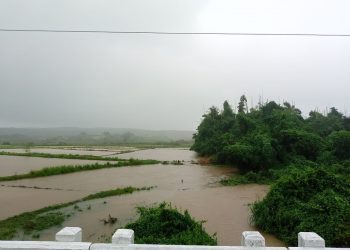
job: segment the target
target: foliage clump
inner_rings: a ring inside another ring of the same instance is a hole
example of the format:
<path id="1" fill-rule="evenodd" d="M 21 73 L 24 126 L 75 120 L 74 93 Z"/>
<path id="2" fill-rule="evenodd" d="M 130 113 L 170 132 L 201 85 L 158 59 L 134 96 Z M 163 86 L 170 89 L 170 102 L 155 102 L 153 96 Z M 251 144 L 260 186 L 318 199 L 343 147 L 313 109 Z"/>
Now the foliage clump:
<path id="1" fill-rule="evenodd" d="M 151 207 L 139 207 L 138 212 L 139 216 L 138 220 L 125 226 L 125 228 L 133 229 L 135 232 L 135 242 L 141 244 L 148 244 L 195 245 L 217 245 L 216 235 L 210 236 L 203 228 L 203 222 L 199 222 L 194 220 L 186 210 L 183 214 L 169 204 L 165 203 L 162 203 L 157 206 Z"/>
<path id="2" fill-rule="evenodd" d="M 257 226 L 267 232 L 274 234 L 289 244 L 296 245 L 296 241 L 298 232 L 312 231 L 316 232 L 324 238 L 327 245 L 336 246 L 350 246 L 350 188 L 349 175 L 346 177 L 337 175 L 323 169 L 308 168 L 303 171 L 292 171 L 287 175 L 282 176 L 272 187 L 267 196 L 261 202 L 257 202 L 252 206 L 253 220 Z"/>
<path id="3" fill-rule="evenodd" d="M 211 107 L 207 113 L 203 115 L 203 119 L 194 135 L 194 143 L 191 149 L 202 155 L 209 156 L 218 163 L 235 165 L 244 173 L 251 171 L 258 172 L 292 163 L 296 160 L 306 160 L 321 163 L 350 160 L 350 118 L 345 116 L 332 107 L 328 114 L 322 114 L 316 111 L 310 112 L 309 117 L 305 118 L 301 115 L 301 111 L 287 102 L 281 105 L 271 101 L 248 110 L 246 98 L 243 96 L 238 106 L 238 113 L 234 112 L 230 105 L 225 100 L 222 111 L 215 107 Z"/>
<path id="4" fill-rule="evenodd" d="M 238 167 L 241 175 L 233 176 L 220 182 L 225 185 L 235 185 L 252 183 L 267 184 L 272 184 L 276 183 L 263 201 L 256 203 L 253 207 L 253 222 L 262 229 L 276 235 L 289 244 L 295 244 L 297 233 L 301 231 L 313 231 L 324 237 L 328 245 L 343 246 L 350 246 L 350 185 L 350 119 L 333 107 L 328 113 L 321 113 L 317 111 L 311 111 L 308 117 L 302 116 L 299 109 L 287 102 L 282 105 L 272 101 L 260 104 L 256 107 L 248 108 L 246 96 L 242 96 L 238 105 L 237 114 L 225 100 L 222 111 L 212 106 L 204 116 L 194 135 L 194 142 L 192 149 L 218 163 L 232 165 Z"/>

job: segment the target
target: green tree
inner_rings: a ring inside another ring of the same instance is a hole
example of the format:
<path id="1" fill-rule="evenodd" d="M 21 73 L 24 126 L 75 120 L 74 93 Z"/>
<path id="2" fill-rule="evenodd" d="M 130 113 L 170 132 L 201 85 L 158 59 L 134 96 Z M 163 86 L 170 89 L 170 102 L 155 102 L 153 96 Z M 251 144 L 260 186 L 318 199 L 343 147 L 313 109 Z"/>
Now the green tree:
<path id="1" fill-rule="evenodd" d="M 238 107 L 238 113 L 246 113 L 248 111 L 247 108 L 247 100 L 245 95 L 243 95 L 240 97 L 240 101 Z"/>
<path id="2" fill-rule="evenodd" d="M 344 131 L 333 132 L 328 138 L 331 146 L 331 150 L 332 150 L 335 156 L 342 160 L 345 160 L 350 159 L 350 131 L 348 131 L 342 130 Z"/>
<path id="3" fill-rule="evenodd" d="M 224 147 L 222 154 L 219 156 L 224 159 L 227 163 L 231 163 L 237 165 L 243 172 L 264 170 L 274 164 L 275 155 L 275 151 L 272 145 L 271 139 L 268 135 L 264 134 L 251 134 L 235 144 Z"/>
<path id="4" fill-rule="evenodd" d="M 318 156 L 324 145 L 322 138 L 316 134 L 310 133 L 302 130 L 294 129 L 290 129 L 286 130 L 282 130 L 280 134 L 280 145 L 289 153 L 293 155 L 303 155 L 306 159 L 315 160 Z"/>
<path id="5" fill-rule="evenodd" d="M 212 155 L 218 153 L 221 148 L 221 139 L 220 141 L 221 133 L 220 129 L 221 123 L 221 117 L 217 108 L 212 106 L 207 114 L 203 115 L 203 119 L 201 123 L 197 129 L 197 133 L 194 134 L 193 137 L 195 141 L 191 148 L 197 152 L 202 155 Z"/>

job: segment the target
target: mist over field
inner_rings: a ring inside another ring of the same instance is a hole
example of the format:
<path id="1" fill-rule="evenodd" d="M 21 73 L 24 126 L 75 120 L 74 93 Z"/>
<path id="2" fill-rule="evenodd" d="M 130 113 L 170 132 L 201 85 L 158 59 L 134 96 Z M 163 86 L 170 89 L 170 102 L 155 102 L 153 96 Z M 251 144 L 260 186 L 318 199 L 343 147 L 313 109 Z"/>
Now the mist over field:
<path id="1" fill-rule="evenodd" d="M 84 144 L 91 145 L 95 144 L 99 145 L 102 144 L 106 145 L 122 143 L 166 143 L 187 141 L 187 142 L 192 140 L 193 131 L 159 130 L 148 130 L 120 128 L 69 128 L 0 128 L 0 144 L 23 144 L 32 143 L 46 145 L 69 145 Z"/>

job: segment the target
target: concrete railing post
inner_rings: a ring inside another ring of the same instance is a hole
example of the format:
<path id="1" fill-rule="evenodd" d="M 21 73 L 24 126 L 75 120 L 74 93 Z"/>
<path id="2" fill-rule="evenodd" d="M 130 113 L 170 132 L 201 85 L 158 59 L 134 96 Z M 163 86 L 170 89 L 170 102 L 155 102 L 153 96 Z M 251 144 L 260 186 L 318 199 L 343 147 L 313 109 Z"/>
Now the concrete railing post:
<path id="1" fill-rule="evenodd" d="M 66 227 L 64 228 L 58 232 L 57 232 L 55 237 L 56 241 L 63 242 L 81 242 L 82 240 L 82 229 L 79 227 Z"/>
<path id="2" fill-rule="evenodd" d="M 113 234 L 112 239 L 112 243 L 115 244 L 134 244 L 134 231 L 130 229 L 119 229 Z"/>
<path id="3" fill-rule="evenodd" d="M 245 231 L 242 233 L 241 244 L 242 246 L 257 247 L 265 247 L 265 240 L 263 236 L 257 231 Z"/>
<path id="4" fill-rule="evenodd" d="M 325 240 L 317 234 L 313 232 L 299 232 L 298 235 L 298 247 L 307 247 L 320 248 L 325 247 Z"/>

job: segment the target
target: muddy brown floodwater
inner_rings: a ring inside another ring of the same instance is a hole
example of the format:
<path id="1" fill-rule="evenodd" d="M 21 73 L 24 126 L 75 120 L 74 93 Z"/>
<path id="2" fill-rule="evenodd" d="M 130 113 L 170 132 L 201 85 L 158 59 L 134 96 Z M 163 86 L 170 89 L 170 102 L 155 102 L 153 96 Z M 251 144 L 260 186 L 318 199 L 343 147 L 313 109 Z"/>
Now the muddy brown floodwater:
<path id="1" fill-rule="evenodd" d="M 146 158 L 166 160 L 185 160 L 185 165 L 154 165 L 134 167 L 126 167 L 111 169 L 105 169 L 48 177 L 0 183 L 5 185 L 20 186 L 28 186 L 40 188 L 51 188 L 50 190 L 42 189 L 7 187 L 0 187 L 0 217 L 3 218 L 27 211 L 58 203 L 65 202 L 81 198 L 89 194 L 118 187 L 133 186 L 137 187 L 150 186 L 156 186 L 153 190 L 137 192 L 132 194 L 82 202 L 78 204 L 82 211 L 78 211 L 72 207 L 62 209 L 67 213 L 73 214 L 61 226 L 79 226 L 83 228 L 83 240 L 97 242 L 103 240 L 101 236 L 110 236 L 116 228 L 120 228 L 127 223 L 136 218 L 136 212 L 135 207 L 166 201 L 183 210 L 187 209 L 197 220 L 206 220 L 205 227 L 210 234 L 217 233 L 219 245 L 240 245 L 240 238 L 242 231 L 256 229 L 248 223 L 250 218 L 248 204 L 264 197 L 268 190 L 268 186 L 260 185 L 244 185 L 233 187 L 224 187 L 217 182 L 223 178 L 234 174 L 234 169 L 226 167 L 203 166 L 191 164 L 191 160 L 195 159 L 195 155 L 190 151 L 181 149 L 155 149 L 152 156 L 152 150 L 145 150 L 134 152 L 132 157 L 139 158 Z M 52 240 L 59 229 L 58 227 L 40 232 L 40 240 Z M 269 235 L 265 235 L 268 246 L 283 246 L 282 242 Z M 105 225 L 101 220 L 109 215 L 119 218 L 116 225 Z M 166 151 L 166 156 L 160 153 Z M 170 155 L 173 150 L 174 155 Z"/>
<path id="2" fill-rule="evenodd" d="M 92 149 L 91 150 L 78 148 L 71 148 L 67 149 L 61 148 L 32 148 L 31 147 L 30 152 L 34 153 L 38 153 L 59 154 L 65 154 L 84 155 L 105 156 L 113 154 L 117 154 L 122 152 L 126 150 L 136 150 L 133 148 L 122 148 L 118 150 L 114 149 L 108 149 L 104 150 Z M 21 153 L 26 153 L 26 149 L 22 148 L 17 148 L 13 149 L 0 149 L 0 151 L 8 152 Z"/>
<path id="3" fill-rule="evenodd" d="M 11 175 L 28 173 L 32 170 L 37 170 L 41 169 L 45 167 L 50 167 L 68 165 L 78 165 L 93 164 L 97 162 L 103 164 L 107 161 L 95 161 L 87 160 L 65 159 L 43 158 L 35 157 L 13 156 L 0 155 L 0 176 L 7 176 Z"/>

